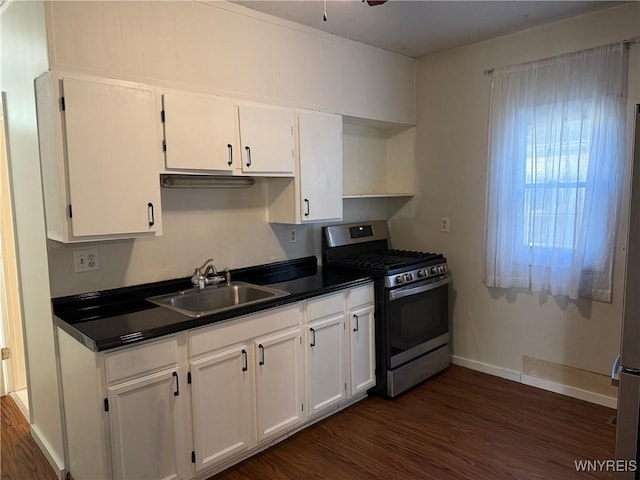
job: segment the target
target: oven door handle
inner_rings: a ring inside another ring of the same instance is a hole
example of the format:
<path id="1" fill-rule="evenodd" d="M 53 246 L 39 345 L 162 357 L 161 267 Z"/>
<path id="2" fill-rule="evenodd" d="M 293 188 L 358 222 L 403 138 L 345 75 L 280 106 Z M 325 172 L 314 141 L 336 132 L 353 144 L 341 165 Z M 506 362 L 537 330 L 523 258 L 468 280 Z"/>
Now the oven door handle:
<path id="1" fill-rule="evenodd" d="M 432 282 L 409 286 L 394 290 L 390 291 L 388 295 L 389 300 L 395 300 L 411 295 L 413 295 L 429 291 L 440 287 L 449 283 L 450 281 L 448 276 L 442 279 Z"/>

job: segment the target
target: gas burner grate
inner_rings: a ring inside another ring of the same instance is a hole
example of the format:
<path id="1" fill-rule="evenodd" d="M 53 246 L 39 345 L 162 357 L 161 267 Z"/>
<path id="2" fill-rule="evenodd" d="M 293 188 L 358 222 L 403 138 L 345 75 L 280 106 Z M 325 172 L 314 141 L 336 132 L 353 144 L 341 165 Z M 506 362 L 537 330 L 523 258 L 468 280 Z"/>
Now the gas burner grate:
<path id="1" fill-rule="evenodd" d="M 330 263 L 337 265 L 367 269 L 386 272 L 411 267 L 420 264 L 440 263 L 444 261 L 443 255 L 439 254 L 411 251 L 390 249 L 385 250 L 370 252 L 362 254 L 332 259 Z"/>

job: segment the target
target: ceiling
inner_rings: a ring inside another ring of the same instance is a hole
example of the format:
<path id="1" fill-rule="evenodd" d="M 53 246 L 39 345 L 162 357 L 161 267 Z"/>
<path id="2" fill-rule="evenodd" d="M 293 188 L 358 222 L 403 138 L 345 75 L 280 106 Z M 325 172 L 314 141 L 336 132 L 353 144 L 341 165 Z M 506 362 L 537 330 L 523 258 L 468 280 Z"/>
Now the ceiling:
<path id="1" fill-rule="evenodd" d="M 323 0 L 253 0 L 249 1 L 241 0 L 234 3 L 284 19 L 307 25 L 326 32 L 413 57 L 418 57 L 553 22 L 626 3 L 615 1 L 555 1 L 551 0 L 535 1 L 506 0 L 500 1 L 464 1 L 390 0 L 383 5 L 370 6 L 360 0 L 332 0 L 326 2 L 327 22 L 323 21 Z"/>

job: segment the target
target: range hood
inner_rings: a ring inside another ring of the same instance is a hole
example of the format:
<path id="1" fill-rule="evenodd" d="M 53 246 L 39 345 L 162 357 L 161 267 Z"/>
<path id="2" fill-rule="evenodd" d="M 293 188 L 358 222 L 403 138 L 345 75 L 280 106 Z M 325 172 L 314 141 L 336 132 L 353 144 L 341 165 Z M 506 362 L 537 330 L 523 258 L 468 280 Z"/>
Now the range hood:
<path id="1" fill-rule="evenodd" d="M 253 177 L 240 176 L 214 175 L 196 175 L 160 174 L 161 187 L 166 188 L 247 188 L 251 187 L 256 183 Z"/>

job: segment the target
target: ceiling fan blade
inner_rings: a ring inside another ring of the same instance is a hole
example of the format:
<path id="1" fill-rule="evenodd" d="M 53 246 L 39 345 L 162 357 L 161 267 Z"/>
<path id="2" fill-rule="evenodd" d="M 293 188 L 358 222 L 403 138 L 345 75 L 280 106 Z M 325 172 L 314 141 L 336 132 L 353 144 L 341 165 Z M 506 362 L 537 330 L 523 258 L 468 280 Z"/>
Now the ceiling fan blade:
<path id="1" fill-rule="evenodd" d="M 387 0 L 366 0 L 366 3 L 370 6 L 375 6 L 383 4 L 387 2 Z"/>

